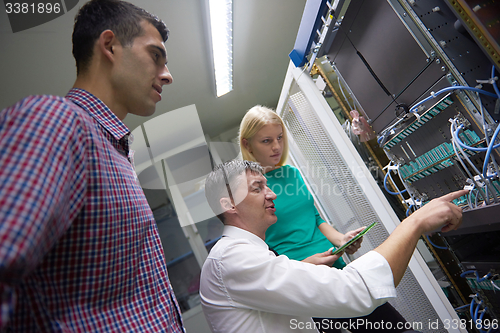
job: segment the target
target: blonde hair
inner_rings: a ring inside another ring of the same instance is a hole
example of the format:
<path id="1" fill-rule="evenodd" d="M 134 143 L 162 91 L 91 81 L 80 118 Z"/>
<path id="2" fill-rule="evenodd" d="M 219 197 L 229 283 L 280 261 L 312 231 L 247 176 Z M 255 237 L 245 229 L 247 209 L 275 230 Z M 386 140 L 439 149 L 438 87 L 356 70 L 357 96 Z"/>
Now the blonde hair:
<path id="1" fill-rule="evenodd" d="M 276 112 L 269 108 L 260 105 L 256 105 L 247 111 L 241 122 L 239 132 L 239 144 L 243 160 L 258 162 L 253 155 L 245 146 L 243 143 L 243 139 L 250 141 L 259 130 L 264 126 L 268 124 L 277 124 L 282 126 L 283 134 L 283 150 L 281 158 L 277 165 L 281 166 L 285 165 L 289 151 L 287 133 L 283 121 Z"/>

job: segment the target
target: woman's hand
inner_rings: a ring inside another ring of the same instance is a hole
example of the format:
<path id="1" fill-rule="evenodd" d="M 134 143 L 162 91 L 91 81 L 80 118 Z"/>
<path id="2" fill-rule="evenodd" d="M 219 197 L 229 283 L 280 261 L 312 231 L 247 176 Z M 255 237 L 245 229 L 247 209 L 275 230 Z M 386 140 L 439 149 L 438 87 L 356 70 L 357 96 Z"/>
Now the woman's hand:
<path id="1" fill-rule="evenodd" d="M 367 227 L 361 227 L 359 228 L 345 233 L 342 239 L 342 243 L 339 245 L 341 246 L 346 243 L 353 238 L 359 233 Z M 346 254 L 353 254 L 360 248 L 363 238 L 364 237 L 361 237 L 352 244 L 345 249 Z"/>
<path id="2" fill-rule="evenodd" d="M 317 265 L 326 265 L 330 267 L 342 256 L 343 252 L 340 253 L 335 255 L 332 255 L 332 249 L 334 248 L 331 248 L 327 251 L 322 253 L 318 253 L 303 260 L 301 261 L 311 263 Z"/>

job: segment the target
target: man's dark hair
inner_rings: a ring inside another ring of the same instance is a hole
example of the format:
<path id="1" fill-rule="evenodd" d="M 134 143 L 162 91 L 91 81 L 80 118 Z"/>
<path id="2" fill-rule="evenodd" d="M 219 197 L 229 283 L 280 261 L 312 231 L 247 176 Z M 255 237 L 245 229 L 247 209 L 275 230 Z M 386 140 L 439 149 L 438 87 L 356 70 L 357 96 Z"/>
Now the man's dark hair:
<path id="1" fill-rule="evenodd" d="M 159 32 L 164 42 L 168 39 L 169 32 L 163 21 L 143 9 L 124 1 L 116 0 L 91 0 L 82 7 L 76 16 L 72 38 L 73 48 L 73 55 L 76 61 L 77 70 L 77 74 L 85 71 L 88 67 L 93 54 L 94 44 L 104 30 L 111 30 L 123 46 L 130 46 L 135 38 L 144 33 L 140 22 L 145 21 L 151 23 Z"/>
<path id="2" fill-rule="evenodd" d="M 228 197 L 235 206 L 239 203 L 234 201 L 233 194 L 239 186 L 240 182 L 247 179 L 243 177 L 246 171 L 249 171 L 255 174 L 262 174 L 264 169 L 256 162 L 237 160 L 231 160 L 215 167 L 213 171 L 208 175 L 205 181 L 205 195 L 209 204 L 209 205 L 216 216 L 224 223 L 225 219 L 224 214 L 225 210 L 221 207 L 220 200 L 221 198 Z"/>

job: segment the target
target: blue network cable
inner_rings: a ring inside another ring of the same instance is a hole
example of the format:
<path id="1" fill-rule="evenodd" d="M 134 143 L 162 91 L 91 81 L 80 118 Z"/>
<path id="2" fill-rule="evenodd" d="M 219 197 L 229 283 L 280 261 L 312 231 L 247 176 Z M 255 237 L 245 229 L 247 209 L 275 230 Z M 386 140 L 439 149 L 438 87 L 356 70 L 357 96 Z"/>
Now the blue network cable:
<path id="1" fill-rule="evenodd" d="M 474 298 L 478 296 L 477 294 L 473 295 L 472 296 L 472 300 L 470 304 L 470 315 L 474 323 L 475 323 L 479 322 L 481 326 L 479 329 L 480 332 L 486 332 L 482 330 L 483 326 L 483 318 L 488 309 L 489 308 L 485 306 L 481 314 L 478 319 L 478 317 L 479 310 L 480 308 L 483 303 L 482 301 L 476 302 Z M 491 273 L 489 273 L 482 278 L 479 278 L 477 271 L 473 270 L 469 270 L 463 273 L 459 276 L 463 277 L 467 274 L 471 273 L 475 273 L 477 282 L 481 282 L 491 277 Z M 461 306 L 461 307 L 454 309 L 457 310 L 467 307 L 465 306 Z M 490 331 L 489 329 L 488 332 Z"/>
<path id="2" fill-rule="evenodd" d="M 495 98 L 500 98 L 500 91 L 499 91 L 495 81 L 493 81 L 493 86 L 497 94 L 494 94 L 484 90 L 472 87 L 462 86 L 456 86 L 448 87 L 444 88 L 436 93 L 433 93 L 428 97 L 424 99 L 416 104 L 409 110 L 411 113 L 415 113 L 416 108 L 429 100 L 449 91 L 458 90 L 467 90 L 472 91 L 486 95 Z M 389 133 L 385 131 L 377 140 L 377 142 L 380 146 L 386 138 Z M 492 72 L 492 77 L 494 77 L 494 72 L 495 68 L 493 65 Z"/>
<path id="3" fill-rule="evenodd" d="M 453 136 L 456 142 L 463 148 L 468 149 L 472 151 L 481 152 L 489 150 L 487 149 L 489 148 L 479 147 L 472 147 L 462 142 L 458 135 L 460 131 L 464 128 L 464 124 L 461 124 L 454 133 Z M 500 144 L 499 144 L 492 146 L 492 149 L 495 149 L 500 148 Z M 495 133 L 498 135 L 498 131 L 500 131 L 498 128 L 499 126 L 498 126 L 492 138 L 495 138 Z M 491 140 L 490 142 L 490 146 L 491 144 L 494 140 Z"/>
<path id="4" fill-rule="evenodd" d="M 456 311 L 457 311 L 467 308 L 469 308 L 470 304 L 468 304 L 461 306 L 453 309 Z"/>
<path id="5" fill-rule="evenodd" d="M 448 250 L 448 247 L 441 246 L 434 244 L 431 240 L 429 235 L 426 235 L 427 239 L 432 246 L 439 249 Z"/>
<path id="6" fill-rule="evenodd" d="M 500 146 L 500 144 L 494 146 L 494 143 L 500 131 L 500 125 L 498 125 L 492 137 L 489 145 L 488 146 L 485 157 L 483 167 L 483 173 L 484 177 L 487 177 L 487 168 L 488 162 L 490 158 L 491 152 L 496 146 Z"/>
<path id="7" fill-rule="evenodd" d="M 500 98 L 497 94 L 494 94 L 484 90 L 472 87 L 462 86 L 451 86 L 453 87 L 448 87 L 444 88 L 436 93 L 432 93 L 431 96 L 428 97 L 419 102 L 413 106 L 410 110 L 410 112 L 414 113 L 416 108 L 420 105 L 428 101 L 429 100 L 449 91 L 458 90 L 466 90 L 473 91 L 492 97 L 496 98 Z"/>
<path id="8" fill-rule="evenodd" d="M 478 317 L 478 313 L 481 303 L 482 302 L 479 302 L 474 312 L 474 322 L 476 323 L 478 318 L 476 317 Z"/>
<path id="9" fill-rule="evenodd" d="M 460 306 L 457 308 L 456 308 L 452 310 L 459 311 L 463 309 L 467 309 L 470 305 L 471 304 L 466 304 L 461 306 Z"/>
<path id="10" fill-rule="evenodd" d="M 474 273 L 476 276 L 476 280 L 478 283 L 490 278 L 491 277 L 491 273 L 486 274 L 486 275 L 481 278 L 479 276 L 478 272 L 475 270 L 468 270 L 462 273 L 461 273 L 460 277 L 465 277 L 465 275 L 472 273 Z"/>
<path id="11" fill-rule="evenodd" d="M 481 324 L 481 328 L 479 329 L 481 333 L 486 333 L 483 329 L 482 331 L 483 323 L 483 319 L 484 315 L 486 312 L 488 308 L 489 307 L 485 307 L 482 313 L 481 314 L 479 319 Z M 477 316 L 475 321 L 476 322 L 477 320 Z M 488 332 L 490 331 L 489 329 Z"/>
<path id="12" fill-rule="evenodd" d="M 496 129 L 493 135 L 487 148 L 479 147 L 472 147 L 467 145 L 461 141 L 458 134 L 463 129 L 464 125 L 462 123 L 453 134 L 454 140 L 458 144 L 463 148 L 468 149 L 472 151 L 481 152 L 486 151 L 485 160 L 483 166 L 483 176 L 486 177 L 487 171 L 487 166 L 489 158 L 490 158 L 491 152 L 494 149 L 500 148 L 500 144 L 494 145 L 496 138 L 500 132 L 500 124 Z"/>
<path id="13" fill-rule="evenodd" d="M 471 303 L 470 304 L 470 315 L 473 320 L 474 318 L 474 308 L 475 300 L 473 296 Z M 474 321 L 475 323 L 475 320 Z"/>
<path id="14" fill-rule="evenodd" d="M 496 98 L 500 98 L 500 91 L 498 88 L 494 79 L 495 69 L 494 65 L 492 67 L 491 76 L 492 80 L 492 84 L 496 93 L 496 94 L 491 93 L 484 90 L 472 87 L 460 86 L 447 87 L 435 93 L 414 105 L 410 110 L 410 112 L 415 112 L 416 108 L 420 105 L 433 98 L 443 93 L 459 89 L 472 91 Z M 460 125 L 454 135 L 454 140 L 462 147 L 474 151 L 486 151 L 485 160 L 483 167 L 483 176 L 486 177 L 487 171 L 487 167 L 489 159 L 490 159 L 491 151 L 500 147 L 500 144 L 494 145 L 494 142 L 500 131 L 500 126 L 498 126 L 491 139 L 491 141 L 487 148 L 479 148 L 471 147 L 466 145 L 459 139 L 458 135 L 459 131 L 463 128 L 463 125 Z"/>
<path id="15" fill-rule="evenodd" d="M 410 214 L 411 210 L 414 206 L 415 205 L 410 205 L 406 211 L 406 216 L 408 217 Z"/>
<path id="16" fill-rule="evenodd" d="M 384 177 L 384 183 L 383 181 L 384 188 L 389 194 L 394 195 L 398 195 L 403 193 L 407 191 L 406 189 L 405 189 L 401 191 L 396 192 L 392 192 L 392 191 L 388 189 L 387 184 L 387 178 L 390 177 L 392 182 L 394 183 L 393 179 L 392 181 L 392 176 L 390 176 L 391 169 L 390 171 L 390 168 Z"/>

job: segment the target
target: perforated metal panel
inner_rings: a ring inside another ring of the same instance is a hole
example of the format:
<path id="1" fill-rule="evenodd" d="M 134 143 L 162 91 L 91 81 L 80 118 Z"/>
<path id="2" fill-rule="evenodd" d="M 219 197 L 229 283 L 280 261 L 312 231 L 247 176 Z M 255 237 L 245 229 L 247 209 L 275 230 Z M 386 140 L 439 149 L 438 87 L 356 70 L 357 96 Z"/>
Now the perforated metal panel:
<path id="1" fill-rule="evenodd" d="M 322 122 L 317 113 L 293 79 L 290 88 L 286 97 L 277 110 L 282 117 L 288 130 L 291 153 L 296 164 L 325 213 L 327 217 L 339 231 L 344 232 L 366 225 L 374 221 L 379 221 L 378 225 L 364 237 L 363 245 L 355 256 L 359 256 L 373 249 L 386 239 L 389 234 L 367 197 L 365 189 L 358 181 L 359 177 L 364 177 L 363 166 L 353 166 L 351 161 L 346 161 L 339 150 L 337 145 L 345 142 L 334 142 L 325 127 L 330 125 Z M 408 322 L 416 325 L 414 329 L 425 332 L 446 332 L 438 315 L 412 272 L 408 268 L 404 277 L 397 289 L 398 297 L 390 303 L 405 317 Z M 437 320 L 440 322 L 439 329 L 431 329 L 428 324 Z M 361 174 L 355 175 L 356 169 Z"/>

